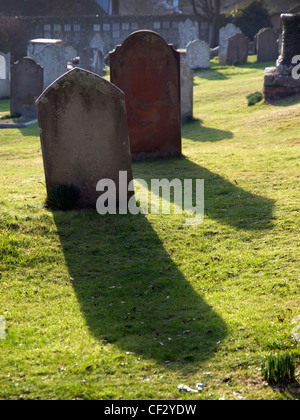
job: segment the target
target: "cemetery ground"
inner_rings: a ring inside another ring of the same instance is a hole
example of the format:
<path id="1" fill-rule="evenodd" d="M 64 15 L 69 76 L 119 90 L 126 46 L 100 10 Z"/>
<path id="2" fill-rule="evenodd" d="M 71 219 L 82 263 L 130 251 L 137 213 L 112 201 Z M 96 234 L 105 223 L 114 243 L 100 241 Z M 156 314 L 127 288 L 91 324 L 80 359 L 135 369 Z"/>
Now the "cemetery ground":
<path id="1" fill-rule="evenodd" d="M 6 326 L 5 339 L 0 339 L 0 399 L 146 399 L 174 400 L 263 399 L 286 400 L 299 398 L 299 344 L 293 335 L 293 319 L 299 315 L 299 256 L 300 96 L 270 104 L 263 101 L 249 108 L 245 96 L 262 89 L 264 68 L 274 63 L 257 64 L 252 56 L 248 64 L 238 67 L 219 66 L 213 60 L 211 69 L 194 73 L 194 120 L 183 125 L 183 158 L 133 162 L 134 176 L 150 182 L 151 178 L 205 179 L 205 220 L 201 226 L 186 226 L 184 215 L 99 216 L 95 211 L 52 212 L 44 206 L 46 195 L 41 151 L 37 125 L 20 129 L 2 129 L 0 134 L 0 316 L 4 317 Z M 292 352 L 297 356 L 296 383 L 271 386 L 262 379 L 260 368 L 264 358 L 274 352 Z M 198 382 L 205 385 L 201 393 L 178 392 L 180 383 L 194 388 Z M 9 113 L 9 100 L 0 100 L 1 113 Z"/>

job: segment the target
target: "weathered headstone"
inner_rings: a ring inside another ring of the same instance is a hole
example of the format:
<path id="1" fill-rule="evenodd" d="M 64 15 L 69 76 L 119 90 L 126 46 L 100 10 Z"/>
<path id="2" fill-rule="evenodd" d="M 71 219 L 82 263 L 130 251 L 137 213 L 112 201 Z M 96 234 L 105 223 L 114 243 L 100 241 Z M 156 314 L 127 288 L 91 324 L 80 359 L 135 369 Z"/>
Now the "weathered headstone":
<path id="1" fill-rule="evenodd" d="M 156 157 L 177 156 L 181 154 L 181 115 L 180 92 L 180 54 L 157 33 L 150 31 L 138 31 L 129 36 L 122 45 L 116 47 L 114 51 L 110 53 L 110 70 L 111 82 L 120 88 L 125 94 L 131 151 L 132 155 L 137 158 L 142 157 Z"/>
<path id="2" fill-rule="evenodd" d="M 9 97 L 10 93 L 10 53 L 7 54 L 0 52 L 0 99 L 3 98 Z"/>
<path id="3" fill-rule="evenodd" d="M 11 70 L 11 86 L 10 103 L 11 115 L 16 114 L 28 117 L 36 117 L 36 110 L 35 101 L 40 96 L 43 91 L 43 68 L 31 58 L 27 57 L 24 57 L 12 65 Z"/>
<path id="4" fill-rule="evenodd" d="M 295 68 L 299 62 L 297 58 L 300 56 L 300 14 L 282 14 L 281 19 L 283 31 L 282 34 L 282 45 L 281 54 L 276 63 L 276 67 L 270 67 L 265 69 L 264 88 L 264 96 L 266 100 L 276 100 L 295 95 L 300 93 L 300 79 L 298 76 L 299 71 Z"/>
<path id="5" fill-rule="evenodd" d="M 228 48 L 227 53 L 226 64 L 230 65 L 245 64 L 247 61 L 249 50 L 249 39 L 241 33 L 238 33 L 229 38 L 228 43 Z"/>
<path id="6" fill-rule="evenodd" d="M 99 180 L 108 179 L 114 181 L 117 188 L 116 197 L 119 198 L 119 171 L 127 171 L 128 182 L 132 181 L 131 159 L 129 145 L 125 102 L 123 92 L 106 80 L 92 73 L 77 67 L 69 71 L 53 83 L 37 100 L 37 109 L 48 197 L 55 186 L 62 185 L 76 187 L 80 192 L 80 197 L 78 205 L 81 208 L 95 208 L 99 193 L 95 190 Z"/>
<path id="7" fill-rule="evenodd" d="M 263 28 L 257 33 L 256 38 L 257 61 L 260 62 L 274 61 L 274 62 L 278 59 L 279 53 L 278 37 L 274 29 L 270 28 Z"/>
<path id="8" fill-rule="evenodd" d="M 210 68 L 210 51 L 209 44 L 205 41 L 197 39 L 188 44 L 186 50 L 186 60 L 187 64 L 192 70 L 201 69 L 206 69 Z"/>
<path id="9" fill-rule="evenodd" d="M 82 68 L 95 73 L 101 76 L 103 75 L 103 60 L 104 58 L 102 53 L 99 49 L 90 47 L 87 47 L 81 51 L 80 56 L 79 66 Z"/>
<path id="10" fill-rule="evenodd" d="M 199 35 L 199 23 L 188 18 L 183 22 L 179 22 L 178 29 L 178 47 L 182 49 L 182 48 L 186 48 L 189 42 L 193 41 L 194 39 L 198 39 Z"/>
<path id="11" fill-rule="evenodd" d="M 219 32 L 219 62 L 221 65 L 225 65 L 227 61 L 227 55 L 229 38 L 238 33 L 242 33 L 242 31 L 232 23 L 230 23 L 223 27 L 221 28 Z"/>
<path id="12" fill-rule="evenodd" d="M 181 80 L 181 110 L 182 122 L 188 121 L 193 118 L 193 87 L 194 77 L 193 72 L 190 67 L 185 64 L 186 63 L 180 62 Z"/>
<path id="13" fill-rule="evenodd" d="M 63 51 L 62 41 L 54 39 L 34 39 L 29 42 L 28 50 L 27 55 L 32 58 L 44 68 L 44 90 L 55 80 L 67 71 L 67 62 L 64 50 Z"/>

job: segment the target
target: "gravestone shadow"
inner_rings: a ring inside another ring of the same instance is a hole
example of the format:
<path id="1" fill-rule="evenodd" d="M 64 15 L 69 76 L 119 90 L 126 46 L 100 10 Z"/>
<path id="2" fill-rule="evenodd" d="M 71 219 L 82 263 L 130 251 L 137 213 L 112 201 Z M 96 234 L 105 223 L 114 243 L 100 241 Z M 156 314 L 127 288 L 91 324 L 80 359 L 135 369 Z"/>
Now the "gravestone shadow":
<path id="1" fill-rule="evenodd" d="M 211 357 L 216 349 L 217 343 L 226 336 L 226 323 L 205 301 L 190 284 L 170 257 L 158 235 L 144 215 L 114 215 L 100 216 L 94 210 L 68 213 L 58 212 L 53 213 L 58 232 L 74 289 L 82 312 L 90 332 L 95 338 L 104 343 L 112 343 L 127 352 L 132 352 L 146 359 L 152 359 L 172 369 L 177 369 L 198 363 Z M 174 244 L 173 252 L 180 253 Z"/>
<path id="2" fill-rule="evenodd" d="M 186 139 L 191 140 L 195 142 L 215 142 L 233 138 L 233 132 L 226 130 L 221 130 L 203 126 L 201 119 L 193 119 L 192 121 L 188 121 L 184 123 L 184 127 L 185 131 L 184 136 Z"/>
<path id="3" fill-rule="evenodd" d="M 232 183 L 228 180 L 204 167 L 198 165 L 184 156 L 179 159 L 168 159 L 161 161 L 137 162 L 135 165 L 135 178 L 141 178 L 146 180 L 149 186 L 155 172 L 155 178 L 161 179 L 165 178 L 170 180 L 176 178 L 183 179 L 199 179 L 204 180 L 204 186 L 205 190 L 204 195 L 205 216 L 217 221 L 222 224 L 246 231 L 269 229 L 273 228 L 273 220 L 274 200 L 245 190 L 238 185 L 238 179 Z"/>

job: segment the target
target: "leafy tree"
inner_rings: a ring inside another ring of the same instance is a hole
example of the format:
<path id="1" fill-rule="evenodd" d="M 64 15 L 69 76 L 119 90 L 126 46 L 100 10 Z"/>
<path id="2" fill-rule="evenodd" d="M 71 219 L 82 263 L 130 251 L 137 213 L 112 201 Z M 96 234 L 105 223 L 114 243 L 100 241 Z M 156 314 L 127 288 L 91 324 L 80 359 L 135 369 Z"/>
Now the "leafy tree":
<path id="1" fill-rule="evenodd" d="M 228 20 L 238 26 L 247 37 L 252 40 L 259 30 L 266 27 L 271 27 L 271 18 L 263 0 L 251 0 L 244 4 L 237 6 L 233 11 L 228 14 Z"/>

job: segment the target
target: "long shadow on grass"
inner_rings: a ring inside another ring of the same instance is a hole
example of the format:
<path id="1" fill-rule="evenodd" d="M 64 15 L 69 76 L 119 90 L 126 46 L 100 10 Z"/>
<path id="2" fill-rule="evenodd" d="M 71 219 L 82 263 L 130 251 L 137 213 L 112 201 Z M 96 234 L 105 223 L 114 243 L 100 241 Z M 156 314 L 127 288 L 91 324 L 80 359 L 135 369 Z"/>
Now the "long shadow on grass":
<path id="1" fill-rule="evenodd" d="M 203 126 L 201 119 L 194 119 L 184 123 L 185 134 L 185 138 L 197 142 L 215 142 L 233 138 L 233 134 L 231 131 L 221 130 L 216 129 Z"/>
<path id="2" fill-rule="evenodd" d="M 274 201 L 266 197 L 252 193 L 244 189 L 239 186 L 239 179 L 232 183 L 218 174 L 212 172 L 204 167 L 200 166 L 183 156 L 181 159 L 168 159 L 161 161 L 148 161 L 135 163 L 135 178 L 141 178 L 146 180 L 149 186 L 151 183 L 151 178 L 167 179 L 171 180 L 175 178 L 183 179 L 203 179 L 205 190 L 204 196 L 205 216 L 217 221 L 220 223 L 231 226 L 241 230 L 258 230 L 271 229 L 273 226 L 274 215 L 273 217 Z"/>
<path id="3" fill-rule="evenodd" d="M 95 212 L 83 211 L 67 213 L 54 212 L 54 216 L 72 283 L 89 330 L 102 343 L 112 343 L 127 352 L 132 352 L 147 359 L 153 359 L 164 364 L 172 369 L 186 368 L 187 364 L 199 363 L 212 356 L 217 347 L 217 342 L 226 337 L 226 324 L 220 317 L 191 286 L 167 253 L 162 242 L 144 215 L 135 216 L 100 216 Z M 176 254 L 181 252 L 174 244 L 173 249 Z"/>

